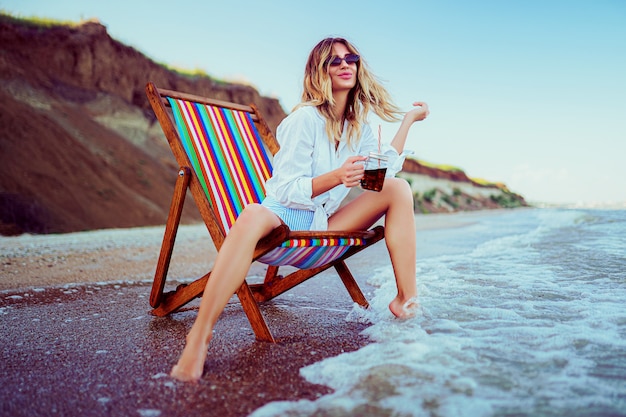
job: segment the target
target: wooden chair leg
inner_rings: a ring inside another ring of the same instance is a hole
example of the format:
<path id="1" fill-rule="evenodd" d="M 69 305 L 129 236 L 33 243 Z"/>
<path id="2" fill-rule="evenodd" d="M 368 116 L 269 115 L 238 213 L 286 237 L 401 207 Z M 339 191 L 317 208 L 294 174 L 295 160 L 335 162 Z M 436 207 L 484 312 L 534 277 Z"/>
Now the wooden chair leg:
<path id="1" fill-rule="evenodd" d="M 261 284 L 250 284 L 249 286 L 254 295 L 255 299 L 259 302 L 264 302 L 272 299 L 307 280 L 332 266 L 332 264 L 328 264 L 321 267 L 310 269 L 300 269 L 290 273 L 283 277 L 276 277 Z"/>
<path id="2" fill-rule="evenodd" d="M 357 283 L 344 261 L 340 261 L 336 263 L 335 262 L 334 266 L 338 273 L 341 279 L 353 300 L 361 306 L 366 308 L 370 306 L 368 302 Z"/>
<path id="3" fill-rule="evenodd" d="M 187 189 L 190 179 L 190 172 L 189 168 L 183 167 L 179 171 L 176 182 L 161 248 L 150 297 L 150 305 L 154 308 L 158 307 L 163 298 L 163 291 L 178 229 L 182 212 Z"/>
<path id="4" fill-rule="evenodd" d="M 197 280 L 187 285 L 182 285 L 173 292 L 165 294 L 158 308 L 155 308 L 151 313 L 157 316 L 165 316 L 176 310 L 195 298 L 202 295 L 208 279 L 210 278 L 210 272 Z M 236 293 L 254 332 L 257 340 L 275 343 L 276 342 L 263 316 L 248 284 L 244 282 Z"/>
<path id="5" fill-rule="evenodd" d="M 194 299 L 202 295 L 207 281 L 210 276 L 210 272 L 189 284 L 183 284 L 177 287 L 175 291 L 169 292 L 164 294 L 158 308 L 153 309 L 151 313 L 154 315 L 162 317 L 170 314 Z"/>
<path id="6" fill-rule="evenodd" d="M 278 273 L 279 267 L 277 266 L 268 265 L 267 268 L 266 275 L 264 281 L 265 284 L 270 283 L 277 279 L 278 277 Z"/>
<path id="7" fill-rule="evenodd" d="M 247 283 L 245 281 L 236 293 L 256 336 L 257 340 L 275 343 L 276 342 L 270 331 L 268 326 L 260 311 L 259 307 Z"/>

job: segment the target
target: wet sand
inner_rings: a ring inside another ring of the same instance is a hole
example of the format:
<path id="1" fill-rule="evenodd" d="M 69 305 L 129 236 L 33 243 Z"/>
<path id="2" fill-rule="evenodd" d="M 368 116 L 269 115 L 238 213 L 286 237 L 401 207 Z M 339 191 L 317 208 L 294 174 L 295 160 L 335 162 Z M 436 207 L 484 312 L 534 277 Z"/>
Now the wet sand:
<path id="1" fill-rule="evenodd" d="M 344 321 L 353 304 L 335 272 L 328 271 L 262 306 L 262 312 L 279 343 L 273 344 L 257 342 L 236 297 L 232 298 L 217 324 L 202 380 L 197 384 L 180 383 L 166 376 L 183 348 L 184 338 L 196 315 L 197 301 L 167 318 L 150 316 L 148 297 L 161 242 L 163 228 L 148 228 L 101 231 L 64 235 L 0 238 L 0 311 L 3 371 L 0 377 L 0 415 L 23 416 L 63 415 L 68 416 L 136 415 L 143 416 L 245 416 L 270 401 L 312 399 L 330 392 L 329 388 L 308 383 L 299 374 L 299 369 L 314 362 L 365 346 L 369 342 L 360 333 L 367 325 Z M 172 286 L 209 271 L 216 253 L 204 226 L 181 226 L 167 282 Z M 368 273 L 390 263 L 382 242 L 351 258 L 348 263 L 367 297 L 371 298 L 373 288 L 364 283 Z M 417 229 L 457 227 L 469 224 L 478 213 L 417 216 Z M 254 264 L 248 278 L 250 282 L 263 278 L 264 266 Z"/>

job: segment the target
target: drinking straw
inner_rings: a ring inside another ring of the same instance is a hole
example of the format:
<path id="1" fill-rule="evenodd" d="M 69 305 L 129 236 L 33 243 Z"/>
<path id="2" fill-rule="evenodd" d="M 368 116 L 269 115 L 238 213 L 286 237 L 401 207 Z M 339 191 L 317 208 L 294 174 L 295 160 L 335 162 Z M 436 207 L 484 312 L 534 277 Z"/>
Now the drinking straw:
<path id="1" fill-rule="evenodd" d="M 381 151 L 381 126 L 379 123 L 378 130 L 378 152 L 380 155 Z M 378 165 L 380 168 L 380 158 L 378 161 Z"/>

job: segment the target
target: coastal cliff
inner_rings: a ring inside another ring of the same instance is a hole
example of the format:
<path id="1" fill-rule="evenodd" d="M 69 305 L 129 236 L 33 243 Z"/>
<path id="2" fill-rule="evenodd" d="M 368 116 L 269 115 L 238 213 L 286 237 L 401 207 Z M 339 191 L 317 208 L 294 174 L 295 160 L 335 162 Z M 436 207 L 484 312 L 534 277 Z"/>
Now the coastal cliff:
<path id="1" fill-rule="evenodd" d="M 253 87 L 225 82 L 204 75 L 182 73 L 155 62 L 136 50 L 110 37 L 105 26 L 94 20 L 76 24 L 46 24 L 0 15 L 0 234 L 41 233 L 58 233 L 107 228 L 120 228 L 163 224 L 166 220 L 178 168 L 145 96 L 144 87 L 149 80 L 161 87 L 246 104 L 255 103 L 273 131 L 286 115 L 277 99 L 261 96 Z M 415 160 L 407 160 L 402 173 L 413 186 L 417 212 L 435 212 L 525 205 L 523 198 L 509 192 L 504 186 L 480 184 Z M 196 222 L 201 218 L 188 203 L 183 215 L 184 222 Z"/>

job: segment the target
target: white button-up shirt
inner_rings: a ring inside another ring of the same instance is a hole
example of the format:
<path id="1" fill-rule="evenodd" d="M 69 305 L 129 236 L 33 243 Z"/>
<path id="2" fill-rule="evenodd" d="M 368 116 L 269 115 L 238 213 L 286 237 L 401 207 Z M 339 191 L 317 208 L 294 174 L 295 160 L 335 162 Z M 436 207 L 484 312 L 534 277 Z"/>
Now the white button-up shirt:
<path id="1" fill-rule="evenodd" d="M 277 137 L 280 147 L 273 160 L 273 176 L 266 182 L 266 195 L 273 198 L 282 205 L 289 208 L 310 210 L 315 212 L 311 230 L 327 230 L 329 216 L 335 212 L 350 190 L 342 184 L 312 198 L 312 179 L 340 167 L 348 157 L 358 155 L 366 156 L 371 152 L 379 152 L 378 140 L 374 135 L 369 125 L 362 125 L 360 139 L 354 143 L 352 149 L 346 144 L 345 130 L 337 150 L 332 140 L 328 138 L 325 127 L 326 121 L 315 106 L 303 106 L 286 117 L 277 128 Z M 380 152 L 389 157 L 386 177 L 395 176 L 402 166 L 406 154 L 399 155 L 395 148 L 383 142 Z"/>

